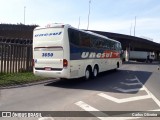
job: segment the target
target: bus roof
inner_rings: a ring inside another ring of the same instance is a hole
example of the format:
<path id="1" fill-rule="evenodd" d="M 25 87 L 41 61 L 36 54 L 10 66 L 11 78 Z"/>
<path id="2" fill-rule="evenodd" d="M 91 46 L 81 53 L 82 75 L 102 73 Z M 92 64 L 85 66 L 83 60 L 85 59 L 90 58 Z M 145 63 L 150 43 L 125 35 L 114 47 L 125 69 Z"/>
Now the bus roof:
<path id="1" fill-rule="evenodd" d="M 45 26 L 36 27 L 34 30 L 44 29 L 51 28 L 62 28 L 72 26 L 68 24 L 56 23 L 51 23 L 53 24 L 48 24 Z"/>
<path id="2" fill-rule="evenodd" d="M 92 32 L 88 30 L 84 30 L 76 28 L 75 28 L 70 25 L 71 26 L 67 26 L 70 28 L 83 32 L 96 36 L 106 39 L 110 39 L 108 40 L 120 43 L 119 41 L 109 38 L 103 35 L 98 34 L 94 32 Z"/>
<path id="3" fill-rule="evenodd" d="M 93 32 L 91 31 L 86 31 L 87 33 L 100 37 L 107 39 L 106 38 L 110 40 L 116 42 L 120 42 L 113 39 L 107 37 Z"/>
<path id="4" fill-rule="evenodd" d="M 72 26 L 68 24 L 58 23 L 53 23 L 51 24 L 47 24 L 46 26 L 42 27 L 37 27 L 33 30 L 45 29 L 50 28 L 64 28 L 65 27 L 74 29 L 82 32 L 90 34 L 96 36 L 106 39 L 108 39 L 112 41 L 120 43 L 119 41 L 112 39 L 107 37 L 93 32 L 80 29 L 73 27 Z"/>

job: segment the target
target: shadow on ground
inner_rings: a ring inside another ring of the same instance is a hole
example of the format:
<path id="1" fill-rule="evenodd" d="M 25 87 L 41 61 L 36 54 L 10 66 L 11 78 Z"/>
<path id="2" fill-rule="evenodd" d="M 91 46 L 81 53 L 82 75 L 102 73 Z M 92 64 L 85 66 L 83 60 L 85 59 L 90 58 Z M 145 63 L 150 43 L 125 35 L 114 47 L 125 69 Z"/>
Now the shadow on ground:
<path id="1" fill-rule="evenodd" d="M 142 84 L 144 85 L 147 81 L 151 75 L 152 74 L 151 72 L 141 71 L 136 71 L 124 70 L 120 69 L 116 71 L 113 71 L 113 70 L 101 73 L 99 75 L 96 79 L 87 80 L 87 81 L 81 78 L 77 79 L 61 80 L 60 79 L 51 83 L 47 84 L 46 85 L 46 86 L 53 87 L 59 87 L 69 89 L 80 89 L 87 90 L 98 91 L 109 92 L 113 92 L 120 93 L 120 92 L 112 88 L 118 87 L 117 86 L 124 89 L 132 89 L 136 88 L 140 89 L 142 86 L 142 85 L 131 86 L 127 86 L 120 83 L 123 82 L 128 82 L 127 79 L 134 79 L 136 75 L 141 82 L 142 80 Z M 133 94 L 137 93 L 138 91 L 134 92 L 130 92 Z"/>

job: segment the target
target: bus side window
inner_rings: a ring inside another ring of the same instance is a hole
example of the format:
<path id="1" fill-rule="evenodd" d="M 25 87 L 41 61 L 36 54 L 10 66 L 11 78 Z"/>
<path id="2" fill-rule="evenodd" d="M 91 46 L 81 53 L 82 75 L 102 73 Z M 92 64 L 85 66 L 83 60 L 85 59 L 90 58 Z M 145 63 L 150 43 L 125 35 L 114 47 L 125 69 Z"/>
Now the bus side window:
<path id="1" fill-rule="evenodd" d="M 110 48 L 111 50 L 115 50 L 115 44 L 112 40 L 110 43 Z"/>
<path id="2" fill-rule="evenodd" d="M 102 48 L 102 40 L 100 39 L 99 38 L 97 46 L 98 48 Z"/>
<path id="3" fill-rule="evenodd" d="M 71 29 L 68 29 L 69 35 L 69 39 L 71 43 L 75 45 L 79 45 L 79 32 Z"/>
<path id="4" fill-rule="evenodd" d="M 91 45 L 90 40 L 89 34 L 88 36 L 86 33 L 82 33 L 81 31 L 80 36 L 80 46 L 89 47 L 90 47 L 90 43 Z"/>
<path id="5" fill-rule="evenodd" d="M 99 41 L 97 37 L 96 36 L 94 42 L 95 40 L 94 44 L 95 42 L 95 48 L 98 48 L 99 44 Z"/>
<path id="6" fill-rule="evenodd" d="M 95 36 L 91 36 L 90 38 L 91 46 L 92 48 L 96 48 L 97 40 Z"/>
<path id="7" fill-rule="evenodd" d="M 118 52 L 119 50 L 119 44 L 117 43 L 115 43 L 115 48 Z"/>
<path id="8" fill-rule="evenodd" d="M 103 39 L 103 48 L 109 50 L 110 48 L 109 41 L 107 39 Z"/>
<path id="9" fill-rule="evenodd" d="M 116 43 L 116 50 L 121 51 L 122 47 L 121 49 L 121 44 L 120 43 Z"/>

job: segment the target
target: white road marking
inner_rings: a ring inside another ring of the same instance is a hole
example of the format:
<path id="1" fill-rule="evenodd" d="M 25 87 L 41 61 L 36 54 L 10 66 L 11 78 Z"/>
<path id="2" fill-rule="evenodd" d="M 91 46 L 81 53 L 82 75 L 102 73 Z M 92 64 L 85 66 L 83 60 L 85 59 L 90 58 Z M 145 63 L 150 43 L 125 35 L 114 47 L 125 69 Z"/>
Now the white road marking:
<path id="1" fill-rule="evenodd" d="M 137 81 L 137 78 L 132 78 L 134 79 L 125 79 L 128 81 Z"/>
<path id="2" fill-rule="evenodd" d="M 100 111 L 98 109 L 94 108 L 87 104 L 82 101 L 77 101 L 79 102 L 74 103 L 83 109 L 87 111 Z"/>
<path id="3" fill-rule="evenodd" d="M 109 100 L 113 101 L 117 103 L 121 103 L 134 101 L 139 100 L 152 98 L 159 107 L 160 107 L 160 101 L 145 87 L 135 75 L 135 78 L 133 79 L 127 79 L 127 81 L 136 81 L 139 83 L 123 83 L 122 81 L 122 84 L 129 85 L 135 85 L 139 84 L 144 86 L 140 89 L 134 88 L 136 89 L 129 89 L 115 88 L 115 89 L 120 91 L 123 92 L 131 92 L 141 90 L 145 90 L 147 93 L 147 95 L 133 97 L 121 99 L 116 98 L 103 93 L 97 94 L 100 96 Z M 74 103 L 86 111 L 90 112 L 91 111 L 98 111 L 105 116 L 109 116 L 108 115 L 91 106 L 87 104 L 82 101 L 81 101 Z M 99 118 L 101 120 L 127 120 L 134 119 L 143 118 L 141 117 L 96 117 Z M 150 111 L 160 111 L 160 109 L 156 109 L 158 110 L 147 110 Z"/>
<path id="4" fill-rule="evenodd" d="M 144 86 L 143 86 L 145 91 L 149 94 L 147 95 L 150 95 L 152 99 L 156 102 L 156 103 L 160 108 L 160 102 L 148 89 Z M 135 77 L 139 83 L 140 82 L 142 84 L 139 79 L 135 76 Z"/>
<path id="5" fill-rule="evenodd" d="M 145 87 L 140 88 L 130 89 L 124 89 L 116 87 L 112 88 L 118 91 L 126 93 L 133 92 L 137 92 L 145 89 L 143 88 Z"/>
<path id="6" fill-rule="evenodd" d="M 130 83 L 120 82 L 120 83 L 128 86 L 137 85 L 144 85 L 141 83 Z"/>
<path id="7" fill-rule="evenodd" d="M 41 117 L 43 118 L 39 118 L 38 120 L 55 120 L 51 117 Z"/>
<path id="8" fill-rule="evenodd" d="M 75 103 L 75 104 L 86 111 L 90 112 L 92 114 L 91 110 L 92 111 L 99 111 L 99 114 L 103 116 L 108 116 L 108 115 L 102 112 L 101 112 L 97 109 L 87 104 L 82 101 L 79 101 Z M 98 118 L 102 120 L 103 120 L 104 117 L 96 117 Z M 105 119 L 104 118 L 104 120 L 105 120 Z"/>
<path id="9" fill-rule="evenodd" d="M 102 93 L 98 94 L 98 95 L 104 98 L 112 101 L 118 103 L 122 103 L 134 101 L 139 100 L 151 98 L 151 96 L 150 95 L 146 95 L 133 97 L 121 99 L 116 98 L 103 93 Z"/>
<path id="10" fill-rule="evenodd" d="M 100 114 L 104 116 L 108 116 L 108 115 L 93 107 L 87 104 L 82 101 L 79 101 L 75 103 L 75 104 L 84 110 L 90 112 L 92 114 L 91 110 L 92 111 L 99 111 L 99 115 Z M 96 117 L 99 118 L 101 120 L 126 120 L 133 119 L 142 118 L 140 117 Z"/>

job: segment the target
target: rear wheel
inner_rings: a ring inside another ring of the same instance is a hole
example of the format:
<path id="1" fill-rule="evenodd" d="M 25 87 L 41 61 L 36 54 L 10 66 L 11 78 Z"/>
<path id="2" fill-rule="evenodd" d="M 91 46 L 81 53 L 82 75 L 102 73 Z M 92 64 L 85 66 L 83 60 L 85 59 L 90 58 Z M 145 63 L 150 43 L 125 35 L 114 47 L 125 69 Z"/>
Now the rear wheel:
<path id="1" fill-rule="evenodd" d="M 85 72 L 85 80 L 86 80 L 90 79 L 91 75 L 91 71 L 88 67 Z"/>
<path id="2" fill-rule="evenodd" d="M 93 70 L 93 74 L 92 72 L 93 76 L 92 74 L 93 78 L 96 78 L 98 75 L 98 67 L 96 65 Z"/>

